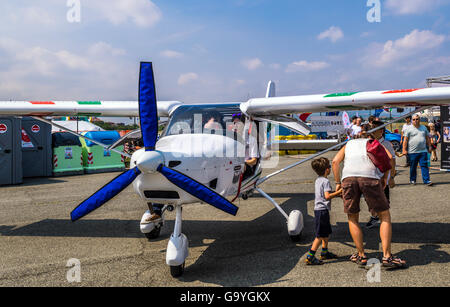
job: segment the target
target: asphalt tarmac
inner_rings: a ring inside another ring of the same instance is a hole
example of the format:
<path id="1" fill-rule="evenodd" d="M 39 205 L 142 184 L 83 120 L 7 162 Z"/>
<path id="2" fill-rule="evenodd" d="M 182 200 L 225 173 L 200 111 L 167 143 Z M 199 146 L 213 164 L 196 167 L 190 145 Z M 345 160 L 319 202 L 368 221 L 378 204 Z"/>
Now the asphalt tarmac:
<path id="1" fill-rule="evenodd" d="M 367 278 L 367 271 L 348 261 L 355 248 L 349 233 L 341 199 L 332 200 L 331 219 L 333 230 L 328 249 L 341 257 L 319 266 L 308 266 L 303 262 L 314 238 L 314 181 L 316 177 L 308 162 L 283 174 L 272 178 L 262 185 L 263 190 L 274 198 L 287 212 L 298 208 L 304 215 L 305 227 L 301 241 L 295 244 L 289 239 L 285 220 L 271 204 L 257 193 L 246 201 L 235 201 L 240 208 L 237 217 L 230 216 L 208 205 L 196 204 L 185 206 L 183 212 L 183 232 L 188 236 L 190 247 L 184 275 L 177 279 L 171 277 L 165 258 L 168 239 L 173 230 L 175 212 L 167 212 L 165 225 L 159 238 L 149 241 L 139 232 L 139 220 L 148 207 L 134 192 L 131 186 L 101 208 L 76 223 L 70 221 L 69 214 L 73 208 L 118 174 L 114 173 L 67 177 L 26 179 L 23 185 L 0 187 L 1 196 L 0 205 L 0 286 L 265 286 L 290 287 L 313 286 L 379 286 L 383 287 L 398 286 L 450 286 L 450 175 L 432 168 L 431 175 L 434 187 L 422 185 L 420 175 L 416 186 L 409 185 L 408 168 L 398 167 L 397 187 L 391 190 L 391 210 L 393 225 L 392 251 L 407 261 L 410 268 L 403 270 L 374 272 Z M 366 204 L 362 202 L 361 221 L 364 231 L 365 246 L 369 258 L 382 258 L 378 227 L 369 230 L 364 227 L 369 218 Z M 299 156 L 280 157 L 279 168 L 299 160 Z M 79 275 L 74 274 L 69 259 L 79 259 Z M 79 277 L 79 282 L 69 282 L 68 277 Z M 399 158 L 399 165 L 405 164 L 404 158 Z M 271 173 L 274 169 L 267 169 L 264 174 Z M 433 162 L 432 166 L 438 169 L 438 164 Z M 334 153 L 328 153 L 330 159 Z"/>

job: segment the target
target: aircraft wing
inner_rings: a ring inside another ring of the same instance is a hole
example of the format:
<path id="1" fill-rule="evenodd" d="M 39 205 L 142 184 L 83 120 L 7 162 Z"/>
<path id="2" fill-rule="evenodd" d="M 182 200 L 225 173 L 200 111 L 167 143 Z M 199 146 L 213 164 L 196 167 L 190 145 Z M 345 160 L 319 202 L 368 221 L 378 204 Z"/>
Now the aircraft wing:
<path id="1" fill-rule="evenodd" d="M 242 112 L 252 116 L 262 116 L 309 112 L 325 112 L 345 110 L 379 109 L 385 107 L 404 107 L 450 105 L 450 87 L 398 90 L 359 92 L 338 93 L 328 94 L 279 97 L 274 97 L 251 99 L 245 102 L 240 105 Z"/>
<path id="2" fill-rule="evenodd" d="M 82 116 L 113 117 L 139 117 L 139 112 L 138 101 L 0 101 L 0 115 L 21 116 Z M 183 103 L 176 101 L 158 101 L 158 116 L 168 117 L 172 111 Z"/>

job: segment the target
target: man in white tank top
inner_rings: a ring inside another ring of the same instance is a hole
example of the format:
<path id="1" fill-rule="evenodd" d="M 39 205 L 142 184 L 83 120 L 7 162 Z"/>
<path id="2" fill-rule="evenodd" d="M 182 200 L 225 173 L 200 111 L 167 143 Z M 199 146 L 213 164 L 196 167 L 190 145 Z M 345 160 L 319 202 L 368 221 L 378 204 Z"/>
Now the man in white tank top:
<path id="1" fill-rule="evenodd" d="M 406 262 L 398 257 L 394 257 L 391 252 L 391 246 L 392 228 L 389 203 L 383 191 L 386 185 L 387 173 L 382 174 L 376 167 L 368 157 L 366 146 L 369 139 L 365 138 L 358 139 L 350 140 L 336 155 L 332 163 L 332 168 L 336 184 L 336 190 L 343 189 L 344 212 L 348 215 L 349 229 L 358 252 L 349 259 L 362 267 L 366 266 L 368 261 L 364 251 L 363 233 L 359 223 L 360 201 L 361 195 L 364 195 L 365 200 L 371 212 L 376 212 L 381 221 L 380 228 L 380 237 L 382 242 L 383 254 L 382 266 L 390 268 L 406 267 Z M 341 178 L 340 167 L 341 162 L 345 162 Z M 389 152 L 386 150 L 387 155 L 392 158 Z"/>

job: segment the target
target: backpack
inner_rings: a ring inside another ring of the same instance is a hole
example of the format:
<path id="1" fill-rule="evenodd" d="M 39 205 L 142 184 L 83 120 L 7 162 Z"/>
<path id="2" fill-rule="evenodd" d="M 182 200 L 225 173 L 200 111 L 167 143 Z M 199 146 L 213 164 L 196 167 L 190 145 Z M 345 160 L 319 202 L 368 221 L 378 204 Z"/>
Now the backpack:
<path id="1" fill-rule="evenodd" d="M 384 173 L 392 168 L 390 159 L 383 145 L 382 145 L 376 140 L 369 139 L 366 145 L 367 153 L 367 154 L 369 158 L 376 167 L 383 173 Z"/>

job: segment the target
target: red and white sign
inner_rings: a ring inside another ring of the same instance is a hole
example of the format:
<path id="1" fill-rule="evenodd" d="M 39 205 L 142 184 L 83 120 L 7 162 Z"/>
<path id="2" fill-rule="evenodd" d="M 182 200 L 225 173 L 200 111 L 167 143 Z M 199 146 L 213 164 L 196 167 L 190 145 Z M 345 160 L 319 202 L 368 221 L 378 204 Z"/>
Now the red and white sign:
<path id="1" fill-rule="evenodd" d="M 40 126 L 36 124 L 32 126 L 31 131 L 34 133 L 39 133 L 40 131 Z"/>
<path id="2" fill-rule="evenodd" d="M 22 139 L 22 148 L 33 148 L 34 146 L 29 137 L 24 129 L 22 129 L 21 137 Z"/>
<path id="3" fill-rule="evenodd" d="M 88 159 L 87 163 L 88 165 L 92 165 L 93 163 L 93 153 L 88 153 Z"/>
<path id="4" fill-rule="evenodd" d="M 0 134 L 6 133 L 8 129 L 6 125 L 4 124 L 0 124 Z"/>

